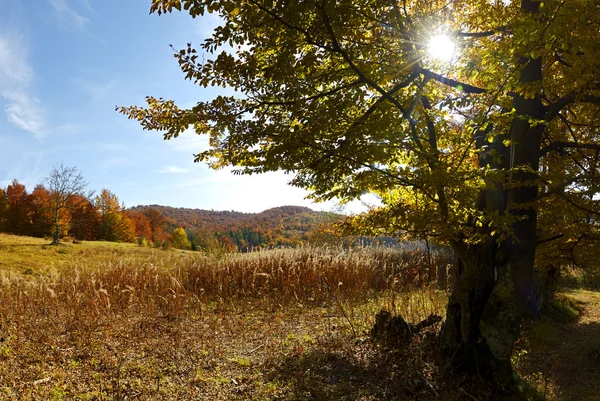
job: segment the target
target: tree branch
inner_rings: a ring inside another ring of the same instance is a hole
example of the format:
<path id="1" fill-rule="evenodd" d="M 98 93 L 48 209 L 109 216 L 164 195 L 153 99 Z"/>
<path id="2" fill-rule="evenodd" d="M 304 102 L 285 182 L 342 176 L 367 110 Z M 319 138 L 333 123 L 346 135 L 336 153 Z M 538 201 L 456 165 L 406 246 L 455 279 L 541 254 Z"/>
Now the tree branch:
<path id="1" fill-rule="evenodd" d="M 363 82 L 359 80 L 355 80 L 344 85 L 337 87 L 325 92 L 320 92 L 314 95 L 302 98 L 286 101 L 265 101 L 257 100 L 260 105 L 267 105 L 280 106 L 293 105 L 300 102 L 304 102 L 317 99 L 322 97 L 326 97 L 330 95 L 334 94 L 345 89 L 360 85 Z"/>
<path id="2" fill-rule="evenodd" d="M 498 28 L 491 30 L 480 32 L 455 32 L 454 35 L 458 37 L 471 38 L 479 38 L 491 36 L 499 32 L 505 32 L 507 31 L 507 26 L 503 26 Z"/>
<path id="3" fill-rule="evenodd" d="M 574 91 L 569 92 L 569 93 L 550 105 L 543 119 L 548 122 L 555 118 L 567 105 L 574 103 L 577 99 L 578 94 Z M 600 105 L 600 97 L 593 95 L 583 95 L 578 99 L 583 103 L 590 103 Z"/>
<path id="4" fill-rule="evenodd" d="M 559 151 L 566 148 L 583 149 L 600 150 L 600 144 L 592 143 L 581 143 L 566 141 L 560 141 L 558 142 L 554 142 L 545 147 L 541 149 L 540 154 L 541 156 L 545 156 L 547 154 L 552 151 Z"/>
<path id="5" fill-rule="evenodd" d="M 463 92 L 470 94 L 479 94 L 487 92 L 487 90 L 454 80 L 433 72 L 427 69 L 421 68 L 422 72 L 428 76 L 428 77 L 433 79 L 445 85 L 453 87 L 458 89 L 460 87 Z"/>
<path id="6" fill-rule="evenodd" d="M 594 210 L 579 204 L 574 201 L 565 194 L 563 193 L 558 193 L 558 195 L 562 198 L 568 203 L 580 210 L 588 213 L 597 217 L 600 217 L 600 212 Z"/>
<path id="7" fill-rule="evenodd" d="M 539 245 L 553 241 L 560 238 L 564 237 L 564 234 L 558 234 L 551 237 L 540 240 L 538 240 L 536 245 Z"/>

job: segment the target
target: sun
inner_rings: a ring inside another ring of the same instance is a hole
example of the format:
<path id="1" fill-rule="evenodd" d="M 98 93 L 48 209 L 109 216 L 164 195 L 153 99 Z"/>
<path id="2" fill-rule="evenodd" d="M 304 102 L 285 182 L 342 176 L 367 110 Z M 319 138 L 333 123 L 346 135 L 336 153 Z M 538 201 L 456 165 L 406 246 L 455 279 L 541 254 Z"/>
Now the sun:
<path id="1" fill-rule="evenodd" d="M 432 37 L 429 41 L 427 47 L 428 54 L 435 59 L 443 62 L 447 62 L 451 60 L 455 54 L 456 47 L 454 41 L 447 35 L 443 34 L 439 34 Z"/>

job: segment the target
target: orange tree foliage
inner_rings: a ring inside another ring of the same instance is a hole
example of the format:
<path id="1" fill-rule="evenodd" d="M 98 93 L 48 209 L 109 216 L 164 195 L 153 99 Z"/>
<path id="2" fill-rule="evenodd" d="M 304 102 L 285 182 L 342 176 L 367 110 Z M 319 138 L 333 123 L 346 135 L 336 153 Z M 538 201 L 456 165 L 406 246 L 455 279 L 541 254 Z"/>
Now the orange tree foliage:
<path id="1" fill-rule="evenodd" d="M 69 232 L 73 237 L 79 240 L 90 240 L 99 239 L 101 230 L 100 225 L 100 215 L 97 209 L 91 201 L 91 200 L 81 195 L 75 195 L 70 201 L 68 209 L 71 216 Z"/>
<path id="2" fill-rule="evenodd" d="M 119 201 L 116 195 L 105 189 L 95 199 L 91 199 L 80 192 L 70 193 L 61 198 L 51 192 L 42 184 L 36 185 L 32 193 L 28 193 L 26 187 L 14 179 L 6 189 L 0 188 L 0 232 L 6 232 L 15 234 L 42 237 L 55 235 L 56 225 L 59 229 L 59 237 L 70 235 L 77 240 L 99 240 L 103 239 L 113 241 L 133 242 L 138 237 L 152 238 L 150 221 L 142 212 L 126 211 Z M 163 230 L 167 227 L 162 222 L 158 229 L 159 241 L 168 241 L 169 235 Z M 164 218 L 159 213 L 153 218 L 160 223 Z M 57 198 L 59 203 L 57 209 Z"/>
<path id="3" fill-rule="evenodd" d="M 28 231 L 34 236 L 38 237 L 42 237 L 50 234 L 53 226 L 53 215 L 51 205 L 51 199 L 50 194 L 46 188 L 41 184 L 37 184 L 33 192 L 29 195 L 30 203 L 29 215 L 28 219 L 31 225 Z"/>
<path id="4" fill-rule="evenodd" d="M 6 229 L 7 218 L 8 204 L 8 199 L 7 194 L 5 189 L 1 188 L 0 189 L 0 231 L 5 231 Z"/>
<path id="5" fill-rule="evenodd" d="M 30 207 L 25 186 L 21 184 L 15 179 L 6 189 L 7 202 L 6 225 L 6 230 L 9 232 L 22 235 L 27 233 L 28 219 L 28 215 Z"/>
<path id="6" fill-rule="evenodd" d="M 133 223 L 135 228 L 135 236 L 141 244 L 145 240 L 150 242 L 152 235 L 150 220 L 145 214 L 138 210 L 132 209 L 128 209 L 124 211 L 125 216 L 130 219 Z"/>

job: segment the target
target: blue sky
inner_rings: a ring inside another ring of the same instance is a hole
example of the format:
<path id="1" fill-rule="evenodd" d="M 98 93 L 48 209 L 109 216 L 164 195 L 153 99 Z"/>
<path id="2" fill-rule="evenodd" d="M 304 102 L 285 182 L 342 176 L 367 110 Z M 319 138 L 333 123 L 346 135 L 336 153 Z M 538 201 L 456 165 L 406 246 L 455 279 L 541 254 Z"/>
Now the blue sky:
<path id="1" fill-rule="evenodd" d="M 142 131 L 138 124 L 113 111 L 117 105 L 142 105 L 146 95 L 177 100 L 178 105 L 187 106 L 213 98 L 221 89 L 204 89 L 184 80 L 169 44 L 181 49 L 188 42 L 199 44 L 219 21 L 213 15 L 195 20 L 182 12 L 164 16 L 148 15 L 151 0 L 0 0 L 0 143 L 2 147 L 0 162 L 0 187 L 6 187 L 15 177 L 30 190 L 47 176 L 54 165 L 77 166 L 93 190 L 110 189 L 128 206 L 154 204 L 207 209 L 257 212 L 280 205 L 301 205 L 328 210 L 333 204 L 316 205 L 305 199 L 306 191 L 286 185 L 290 177 L 281 173 L 236 177 L 226 170 L 212 171 L 202 164 L 193 163 L 193 156 L 207 145 L 206 139 L 190 133 L 170 141 L 163 141 L 160 133 Z"/>

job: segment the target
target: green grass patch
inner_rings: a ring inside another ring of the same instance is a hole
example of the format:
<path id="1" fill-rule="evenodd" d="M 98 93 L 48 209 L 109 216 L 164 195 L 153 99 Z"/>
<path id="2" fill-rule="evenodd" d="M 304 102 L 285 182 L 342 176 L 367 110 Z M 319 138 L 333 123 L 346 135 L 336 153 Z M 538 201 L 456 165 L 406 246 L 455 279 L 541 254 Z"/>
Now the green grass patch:
<path id="1" fill-rule="evenodd" d="M 577 302 L 567 296 L 558 294 L 550 302 L 547 309 L 547 315 L 555 321 L 564 323 L 575 322 L 580 316 L 583 309 Z"/>

